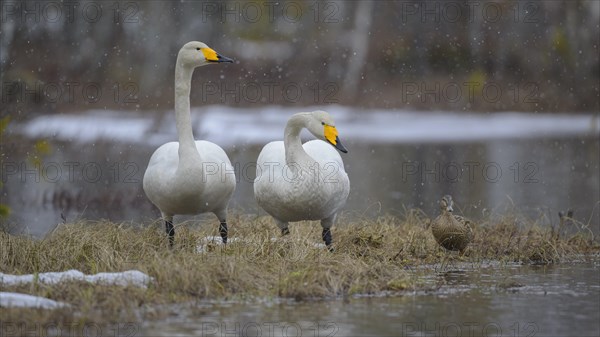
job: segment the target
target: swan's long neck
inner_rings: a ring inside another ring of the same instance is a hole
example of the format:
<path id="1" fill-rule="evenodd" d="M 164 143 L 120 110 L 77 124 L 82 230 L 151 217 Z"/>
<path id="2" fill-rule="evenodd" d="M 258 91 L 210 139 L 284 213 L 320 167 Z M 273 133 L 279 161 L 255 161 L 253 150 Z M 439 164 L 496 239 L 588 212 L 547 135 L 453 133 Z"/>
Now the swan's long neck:
<path id="1" fill-rule="evenodd" d="M 176 63 L 175 76 L 175 104 L 176 126 L 178 132 L 179 148 L 178 152 L 180 161 L 190 158 L 200 158 L 196 148 L 192 130 L 190 111 L 190 95 L 191 81 L 194 68 L 189 66 L 184 66 L 178 58 Z"/>
<path id="2" fill-rule="evenodd" d="M 304 149 L 300 137 L 300 132 L 306 125 L 308 117 L 308 114 L 304 113 L 300 113 L 292 116 L 289 120 L 285 128 L 284 135 L 284 142 L 286 162 L 289 165 L 299 164 L 302 165 L 309 165 L 315 160 L 307 154 Z"/>

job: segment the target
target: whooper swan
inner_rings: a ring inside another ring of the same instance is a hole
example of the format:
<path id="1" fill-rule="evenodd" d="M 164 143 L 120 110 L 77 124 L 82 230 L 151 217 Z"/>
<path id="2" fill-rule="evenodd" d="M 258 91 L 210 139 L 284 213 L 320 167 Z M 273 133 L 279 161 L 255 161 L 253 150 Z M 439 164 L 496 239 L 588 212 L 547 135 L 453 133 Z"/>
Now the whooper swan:
<path id="1" fill-rule="evenodd" d="M 150 158 L 143 180 L 143 188 L 150 201 L 160 209 L 169 239 L 169 245 L 173 246 L 175 233 L 173 223 L 173 215 L 190 215 L 211 212 L 217 216 L 220 222 L 219 232 L 225 244 L 227 240 L 227 228 L 226 215 L 228 203 L 235 188 L 236 182 L 231 163 L 225 152 L 216 144 L 206 141 L 194 141 L 192 130 L 190 112 L 190 90 L 193 71 L 197 67 L 213 63 L 234 62 L 230 59 L 220 55 L 203 43 L 194 41 L 184 45 L 178 53 L 175 70 L 175 112 L 178 142 L 169 142 L 159 147 Z"/>
<path id="2" fill-rule="evenodd" d="M 338 132 L 330 115 L 323 111 L 296 113 L 289 119 L 284 132 L 284 141 L 271 142 L 264 146 L 257 160 L 257 176 L 254 182 L 254 191 L 257 202 L 266 212 L 273 216 L 283 235 L 289 234 L 288 222 L 307 220 L 321 220 L 322 238 L 327 246 L 331 249 L 332 237 L 330 230 L 338 212 L 346 202 L 350 189 L 348 176 L 345 171 L 342 159 L 334 147 L 342 152 L 347 153 L 338 136 Z M 302 145 L 299 134 L 304 127 L 321 140 L 313 140 Z"/>
<path id="3" fill-rule="evenodd" d="M 448 250 L 456 251 L 460 251 L 461 255 L 463 254 L 468 245 L 473 240 L 473 234 L 472 229 L 470 226 L 470 221 L 461 216 L 453 214 L 453 201 L 451 195 L 445 195 L 440 201 L 440 207 L 441 213 L 432 223 L 431 227 L 432 233 L 437 242 L 443 247 Z"/>

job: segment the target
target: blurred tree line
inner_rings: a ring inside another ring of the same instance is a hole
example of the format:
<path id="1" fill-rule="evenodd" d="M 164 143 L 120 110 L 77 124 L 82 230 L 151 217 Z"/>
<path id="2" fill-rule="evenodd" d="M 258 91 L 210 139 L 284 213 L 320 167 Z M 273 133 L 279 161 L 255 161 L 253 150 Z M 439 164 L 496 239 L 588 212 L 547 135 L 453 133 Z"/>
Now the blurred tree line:
<path id="1" fill-rule="evenodd" d="M 205 67 L 194 76 L 192 105 L 223 104 L 234 106 L 278 104 L 287 105 L 342 104 L 369 108 L 474 111 L 536 111 L 544 112 L 599 111 L 600 82 L 599 43 L 600 1 L 519 1 L 513 0 L 479 1 L 113 1 L 74 0 L 70 1 L 2 1 L 1 6 L 0 61 L 3 115 L 9 114 L 20 120 L 34 114 L 101 109 L 165 111 L 172 108 L 174 63 L 179 47 L 191 40 L 202 40 L 220 53 L 236 60 L 235 64 Z"/>

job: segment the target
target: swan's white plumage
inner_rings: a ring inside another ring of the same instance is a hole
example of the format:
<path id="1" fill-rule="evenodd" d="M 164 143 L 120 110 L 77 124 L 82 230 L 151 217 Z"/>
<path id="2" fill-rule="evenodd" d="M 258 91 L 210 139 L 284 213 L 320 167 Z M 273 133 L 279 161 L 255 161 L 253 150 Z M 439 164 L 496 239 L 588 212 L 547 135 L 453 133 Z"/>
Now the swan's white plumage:
<path id="1" fill-rule="evenodd" d="M 206 141 L 195 141 L 196 149 L 203 159 L 191 167 L 185 168 L 180 166 L 178 152 L 179 142 L 171 142 L 164 144 L 155 151 L 151 158 L 143 180 L 144 189 L 149 199 L 164 213 L 168 215 L 190 215 L 213 211 L 221 220 L 223 215 L 216 213 L 224 211 L 236 185 L 231 163 L 224 150 L 214 143 Z"/>
<path id="2" fill-rule="evenodd" d="M 256 178 L 254 185 L 254 191 L 258 204 L 268 213 L 278 220 L 285 222 L 291 222 L 305 220 L 318 220 L 329 218 L 343 207 L 349 194 L 349 180 L 344 168 L 341 156 L 332 146 L 321 140 L 313 140 L 303 144 L 304 151 L 315 161 L 307 163 L 297 162 L 286 166 L 284 141 L 277 141 L 268 143 L 261 152 L 257 161 L 257 167 L 261 167 L 261 175 Z M 295 171 L 294 167 L 302 167 L 302 170 Z"/>
<path id="3" fill-rule="evenodd" d="M 264 146 L 257 160 L 257 177 L 254 182 L 254 191 L 257 202 L 265 211 L 274 217 L 279 227 L 286 233 L 288 222 L 307 220 L 320 220 L 324 231 L 324 239 L 329 246 L 331 240 L 325 238 L 325 230 L 329 230 L 335 220 L 336 215 L 345 204 L 348 196 L 350 187 L 348 175 L 345 171 L 341 157 L 334 147 L 346 152 L 340 142 L 332 118 L 323 110 L 309 113 L 299 113 L 291 117 L 286 126 L 284 134 L 284 141 L 271 142 Z M 302 144 L 298 134 L 304 127 L 321 140 L 314 140 Z"/>
<path id="4" fill-rule="evenodd" d="M 159 147 L 151 157 L 143 179 L 143 188 L 150 201 L 159 208 L 164 219 L 171 244 L 173 244 L 174 232 L 172 221 L 175 214 L 197 214 L 212 211 L 221 221 L 220 232 L 225 243 L 227 239 L 226 213 L 228 204 L 235 188 L 236 182 L 231 163 L 225 152 L 216 144 L 206 141 L 195 141 L 192 131 L 189 100 L 192 74 L 195 68 L 212 63 L 231 62 L 233 61 L 218 54 L 202 42 L 193 41 L 186 44 L 179 51 L 175 68 L 175 113 L 178 136 L 178 142 L 170 142 Z"/>

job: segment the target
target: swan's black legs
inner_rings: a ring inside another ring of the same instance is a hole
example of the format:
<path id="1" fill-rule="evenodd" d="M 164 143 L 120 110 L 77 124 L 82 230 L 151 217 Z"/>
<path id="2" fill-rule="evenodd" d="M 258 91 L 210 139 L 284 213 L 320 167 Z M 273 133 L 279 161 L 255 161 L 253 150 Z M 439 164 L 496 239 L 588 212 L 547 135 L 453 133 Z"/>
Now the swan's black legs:
<path id="1" fill-rule="evenodd" d="M 170 220 L 165 220 L 166 232 L 168 236 L 169 240 L 169 247 L 171 247 L 172 248 L 174 244 L 174 240 L 175 232 L 173 224 L 172 219 Z"/>
<path id="2" fill-rule="evenodd" d="M 322 234 L 322 238 L 326 245 L 329 251 L 333 252 L 332 239 L 331 228 L 335 221 L 337 214 L 334 214 L 328 218 L 324 219 L 321 220 L 321 225 L 323 229 Z"/>
<path id="3" fill-rule="evenodd" d="M 290 232 L 288 226 L 288 222 L 281 221 L 277 219 L 275 219 L 275 221 L 278 227 L 280 228 L 282 235 L 283 236 L 290 234 Z"/>
<path id="4" fill-rule="evenodd" d="M 332 238 L 332 236 L 330 228 L 324 228 L 322 233 L 322 237 L 327 247 L 331 250 Z"/>
<path id="5" fill-rule="evenodd" d="M 228 229 L 227 224 L 224 220 L 223 222 L 220 222 L 219 231 L 220 235 L 222 238 L 224 244 L 228 243 L 227 242 L 228 234 Z"/>

